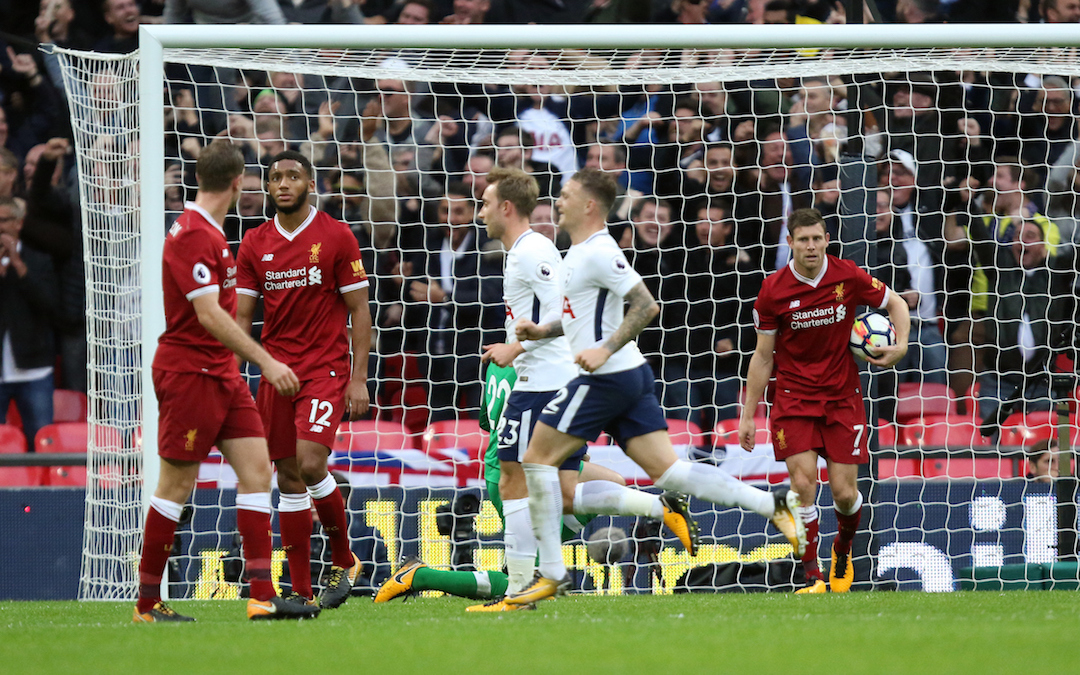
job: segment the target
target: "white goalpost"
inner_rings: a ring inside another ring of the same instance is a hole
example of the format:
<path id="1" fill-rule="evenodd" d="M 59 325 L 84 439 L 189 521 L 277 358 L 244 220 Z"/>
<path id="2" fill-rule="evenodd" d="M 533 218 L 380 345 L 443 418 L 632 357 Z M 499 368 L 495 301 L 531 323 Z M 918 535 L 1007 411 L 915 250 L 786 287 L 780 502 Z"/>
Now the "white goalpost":
<path id="1" fill-rule="evenodd" d="M 228 229 L 232 244 L 263 219 L 260 166 L 277 148 L 294 147 L 312 157 L 319 177 L 318 206 L 332 210 L 357 232 L 373 284 L 372 401 L 381 426 L 341 426 L 330 463 L 351 484 L 351 537 L 369 552 L 371 584 L 402 554 L 418 554 L 435 566 L 461 562 L 438 523 L 437 509 L 483 486 L 475 450 L 480 354 L 465 352 L 502 329 L 499 251 L 475 229 L 479 271 L 446 283 L 450 301 L 435 308 L 410 294 L 411 282 L 454 275 L 423 267 L 443 245 L 443 228 L 460 205 L 472 219 L 483 175 L 495 163 L 526 166 L 541 179 L 545 208 L 572 171 L 594 161 L 624 168 L 613 232 L 668 313 L 642 336 L 680 452 L 689 459 L 719 463 L 746 481 L 777 484 L 788 479 L 763 430 L 753 454 L 736 449 L 729 420 L 738 413 L 738 384 L 754 344 L 749 311 L 761 279 L 782 262 L 785 215 L 804 202 L 825 212 L 842 254 L 914 292 L 911 310 L 931 338 L 894 374 L 866 373 L 877 450 L 860 484 L 868 503 L 854 553 L 859 586 L 947 591 L 982 583 L 1015 584 L 1008 566 L 1045 564 L 1047 584 L 1075 556 L 1074 417 L 1065 425 L 1058 483 L 1026 479 L 1027 453 L 1036 440 L 1058 435 L 1048 402 L 1067 398 L 1038 388 L 1037 376 L 1071 368 L 1070 348 L 1055 337 L 1076 319 L 1075 242 L 1080 242 L 1080 142 L 1059 133 L 1060 100 L 1075 111 L 1080 94 L 1080 34 L 1069 25 L 925 25 L 921 26 L 143 26 L 137 53 L 120 57 L 58 49 L 77 149 L 86 267 L 90 398 L 87 501 L 80 599 L 134 598 L 144 510 L 157 481 L 157 410 L 149 366 L 164 326 L 160 258 L 168 221 L 193 187 L 197 148 L 221 136 L 243 146 L 251 175 L 250 202 Z M 581 538 L 565 545 L 581 589 L 602 592 L 729 588 L 696 567 L 761 564 L 762 578 L 732 585 L 789 589 L 797 583 L 789 547 L 755 516 L 694 502 L 705 544 L 696 560 L 672 544 L 650 558 L 640 536 L 614 576 L 588 558 Z M 168 585 L 171 597 L 236 597 L 224 563 L 234 535 L 228 513 L 235 479 L 215 455 L 202 469 L 190 528 L 181 528 Z M 485 501 L 469 533 L 476 568 L 501 569 L 501 524 Z M 1008 418 L 992 444 L 975 433 L 994 396 L 1006 398 L 1020 381 L 1031 409 Z M 647 488 L 647 480 L 603 437 L 589 455 Z M 1010 254 L 1031 220 L 1045 248 L 1036 262 Z M 836 527 L 825 484 L 820 491 L 823 557 Z M 551 231 L 551 212 L 534 221 Z M 612 524 L 600 517 L 584 533 Z M 614 520 L 633 535 L 633 519 Z M 1028 285 L 1045 270 L 1046 285 Z"/>

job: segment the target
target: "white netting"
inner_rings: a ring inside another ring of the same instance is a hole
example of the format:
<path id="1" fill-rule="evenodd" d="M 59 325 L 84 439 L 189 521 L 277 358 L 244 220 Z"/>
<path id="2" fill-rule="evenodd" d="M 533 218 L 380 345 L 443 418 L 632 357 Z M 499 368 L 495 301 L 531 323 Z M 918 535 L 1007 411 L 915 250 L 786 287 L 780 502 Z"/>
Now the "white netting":
<path id="1" fill-rule="evenodd" d="M 319 207 L 351 224 L 365 254 L 376 329 L 371 382 L 378 422 L 342 428 L 332 461 L 360 494 L 350 502 L 355 540 L 379 563 L 413 552 L 435 565 L 451 563 L 450 543 L 435 532 L 435 507 L 479 481 L 474 418 L 479 399 L 479 345 L 501 339 L 500 252 L 476 230 L 451 242 L 476 254 L 465 272 L 441 260 L 444 231 L 469 231 L 485 174 L 496 162 L 528 167 L 540 181 L 544 198 L 533 220 L 549 232 L 560 182 L 586 163 L 619 173 L 623 185 L 612 228 L 665 310 L 640 341 L 657 371 L 668 416 L 684 424 L 675 444 L 688 458 L 718 462 L 747 481 L 786 481 L 763 430 L 755 453 L 739 451 L 732 440 L 742 371 L 754 345 L 749 310 L 762 278 L 782 260 L 785 215 L 805 202 L 823 211 L 846 256 L 870 255 L 869 266 L 898 290 L 923 290 L 912 302 L 921 347 L 892 374 L 875 375 L 872 390 L 881 450 L 862 486 L 870 504 L 855 555 L 860 581 L 948 591 L 963 568 L 1052 560 L 1057 528 L 1052 490 L 1024 479 L 1024 446 L 1051 432 L 1045 413 L 1012 419 L 998 446 L 986 445 L 975 432 L 975 411 L 1007 395 L 1023 370 L 1039 371 L 1055 329 L 1073 317 L 1073 248 L 1078 210 L 1073 80 L 1080 77 L 1075 51 L 1067 48 L 868 50 L 356 50 L 312 49 L 166 49 L 163 88 L 166 104 L 166 227 L 194 188 L 193 156 L 215 136 L 229 136 L 245 150 L 250 172 L 238 218 L 225 224 L 233 241 L 266 218 L 260 165 L 282 148 L 296 148 L 312 157 L 318 171 Z M 139 428 L 139 342 L 139 298 L 134 88 L 103 86 L 119 73 L 134 86 L 134 60 L 63 55 L 82 175 L 91 320 L 92 425 L 132 432 Z M 137 446 L 92 447 L 82 597 L 114 597 L 131 593 L 139 523 Z M 697 560 L 670 546 L 659 553 L 665 591 L 692 565 L 782 558 L 786 547 L 765 537 L 761 519 L 695 502 L 707 542 Z M 212 499 L 198 502 L 194 531 L 209 522 L 211 537 L 184 536 L 177 594 L 204 598 L 227 593 L 219 555 L 231 546 L 232 530 Z M 870 168 L 884 176 L 878 204 L 859 187 L 863 160 L 842 157 L 854 96 L 853 74 L 864 89 L 862 122 Z M 486 504 L 477 523 L 479 567 L 501 567 L 498 519 Z M 1049 246 L 1031 245 L 1033 265 L 1009 258 L 1026 220 L 1035 222 Z M 635 481 L 645 479 L 616 449 L 600 443 L 589 454 Z M 229 489 L 234 478 L 223 465 L 207 463 L 199 485 Z M 567 551 L 592 580 L 601 578 L 578 543 Z M 123 458 L 124 478 L 103 480 L 100 461 Z M 428 304 L 419 284 L 440 284 L 449 302 Z M 823 557 L 836 524 L 828 506 L 822 509 Z M 857 212 L 869 205 L 869 220 L 839 215 L 841 201 Z M 651 583 L 644 562 L 629 583 L 648 589 Z M 360 142 L 361 117 L 373 118 L 375 134 Z M 1031 389 L 1036 409 L 1047 394 Z M 1045 285 L 1027 285 L 1045 272 Z"/>
<path id="2" fill-rule="evenodd" d="M 138 154 L 138 62 L 135 56 L 109 58 L 97 55 L 62 54 L 61 59 L 75 140 L 83 227 L 87 320 L 89 421 L 86 514 L 80 597 L 115 598 L 125 597 L 136 580 L 135 569 L 142 519 L 142 450 L 139 439 L 141 412 L 141 290 L 142 286 L 139 213 Z"/>

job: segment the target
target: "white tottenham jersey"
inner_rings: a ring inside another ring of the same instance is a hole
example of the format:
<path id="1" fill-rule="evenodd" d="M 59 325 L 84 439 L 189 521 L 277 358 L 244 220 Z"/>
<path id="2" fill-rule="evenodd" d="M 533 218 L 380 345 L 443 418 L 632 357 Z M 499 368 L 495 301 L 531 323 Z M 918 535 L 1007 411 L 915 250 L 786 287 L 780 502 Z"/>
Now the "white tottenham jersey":
<path id="1" fill-rule="evenodd" d="M 510 248 L 505 259 L 504 276 L 504 296 L 506 307 L 507 343 L 516 341 L 515 324 L 519 319 L 529 319 L 540 325 L 543 318 L 557 316 L 562 302 L 558 286 L 558 273 L 561 263 L 561 257 L 557 248 L 548 238 L 530 229 L 521 235 Z M 561 388 L 577 374 L 570 352 L 569 344 L 565 337 L 525 342 L 526 352 L 518 356 L 513 363 L 517 376 L 514 390 L 530 392 L 556 391 Z"/>
<path id="2" fill-rule="evenodd" d="M 586 349 L 602 345 L 620 326 L 624 318 L 624 296 L 643 279 L 630 265 L 618 245 L 605 229 L 594 234 L 584 241 L 571 247 L 564 258 L 560 275 L 560 287 L 563 298 L 561 321 L 569 340 L 572 353 L 576 355 Z M 639 366 L 645 362 L 635 341 L 631 340 L 615 353 L 594 373 L 603 374 L 625 371 Z"/>

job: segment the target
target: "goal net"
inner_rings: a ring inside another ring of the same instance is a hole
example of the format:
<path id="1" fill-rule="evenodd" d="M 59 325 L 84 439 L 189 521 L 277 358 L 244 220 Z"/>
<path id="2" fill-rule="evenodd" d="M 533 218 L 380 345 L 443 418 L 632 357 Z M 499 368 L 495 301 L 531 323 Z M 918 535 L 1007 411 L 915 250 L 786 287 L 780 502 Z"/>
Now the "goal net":
<path id="1" fill-rule="evenodd" d="M 1059 435 L 1053 403 L 1072 404 L 1075 384 L 1050 372 L 1072 373 L 1080 147 L 1077 140 L 1078 38 L 1043 27 L 805 27 L 681 30 L 644 27 L 604 32 L 549 27 L 371 30 L 367 28 L 144 27 L 140 53 L 117 57 L 58 50 L 75 132 L 85 237 L 92 404 L 81 598 L 133 597 L 144 504 L 156 481 L 156 406 L 146 365 L 163 328 L 159 260 L 165 231 L 195 192 L 194 163 L 201 147 L 221 136 L 241 146 L 248 161 L 243 197 L 224 227 L 233 245 L 272 213 L 263 191 L 265 160 L 284 148 L 307 153 L 317 170 L 315 203 L 354 229 L 372 285 L 371 419 L 340 426 L 331 466 L 349 488 L 350 535 L 365 564 L 365 584 L 375 588 L 401 555 L 418 555 L 431 565 L 501 569 L 501 522 L 482 492 L 481 346 L 503 340 L 502 250 L 476 223 L 486 173 L 495 165 L 524 167 L 542 186 L 533 226 L 565 248 L 553 201 L 572 172 L 587 165 L 611 173 L 621 187 L 609 228 L 663 308 L 638 341 L 653 367 L 676 449 L 689 460 L 719 464 L 743 480 L 765 485 L 789 480 L 762 418 L 754 452 L 740 450 L 735 440 L 743 377 L 756 341 L 750 311 L 763 278 L 788 260 L 785 223 L 792 210 L 812 206 L 824 214 L 835 254 L 858 261 L 907 300 L 914 318 L 910 354 L 895 370 L 864 372 L 873 454 L 859 481 L 867 503 L 855 548 L 856 586 L 946 591 L 984 583 L 1013 584 L 1012 565 L 1037 565 L 1044 576 L 1019 578 L 1031 588 L 1048 584 L 1076 552 L 1070 453 L 1077 427 L 1069 416 L 1058 455 L 1033 453 Z M 596 592 L 791 589 L 802 582 L 787 542 L 755 515 L 692 501 L 704 540 L 696 559 L 645 521 L 622 517 L 595 519 L 564 548 L 579 589 Z M 233 474 L 215 452 L 201 469 L 190 522 L 179 529 L 167 590 L 171 597 L 237 597 Z M 625 530 L 632 545 L 611 570 L 586 555 L 589 535 L 612 524 Z M 590 458 L 649 490 L 649 479 L 603 437 L 589 447 Z M 825 566 L 837 524 L 826 483 L 818 497 Z M 978 432 L 987 414 L 998 422 L 989 438 Z"/>

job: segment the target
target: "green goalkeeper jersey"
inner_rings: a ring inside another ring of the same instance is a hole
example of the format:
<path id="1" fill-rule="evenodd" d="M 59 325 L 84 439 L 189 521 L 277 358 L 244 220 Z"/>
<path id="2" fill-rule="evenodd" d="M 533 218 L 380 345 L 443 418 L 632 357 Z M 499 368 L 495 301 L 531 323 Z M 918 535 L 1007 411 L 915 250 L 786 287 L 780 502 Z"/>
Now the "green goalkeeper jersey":
<path id="1" fill-rule="evenodd" d="M 480 406 L 479 424 L 482 430 L 489 432 L 489 441 L 484 457 L 484 477 L 489 498 L 501 519 L 503 518 L 502 502 L 498 487 L 501 473 L 497 452 L 499 429 L 503 410 L 516 381 L 516 371 L 511 367 L 502 367 L 490 362 L 484 374 L 484 388 Z M 564 518 L 562 537 L 565 541 L 574 537 L 595 516 L 589 515 Z"/>
<path id="2" fill-rule="evenodd" d="M 497 451 L 499 425 L 505 405 L 516 381 L 516 373 L 513 367 L 502 367 L 490 362 L 484 374 L 484 388 L 482 397 L 479 423 L 481 428 L 489 433 L 489 441 L 484 457 L 484 475 L 490 499 L 502 517 L 502 504 L 498 492 L 498 485 L 501 474 Z"/>

